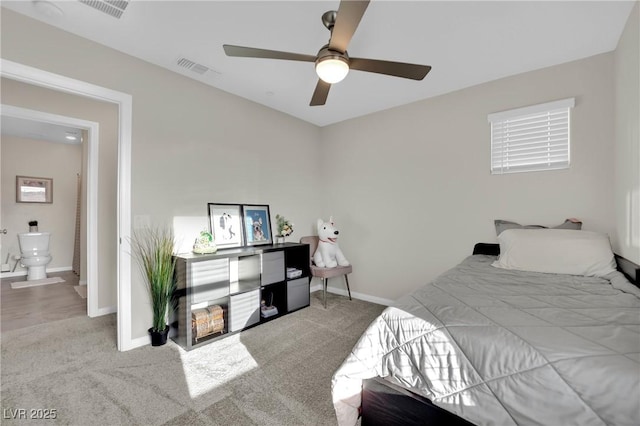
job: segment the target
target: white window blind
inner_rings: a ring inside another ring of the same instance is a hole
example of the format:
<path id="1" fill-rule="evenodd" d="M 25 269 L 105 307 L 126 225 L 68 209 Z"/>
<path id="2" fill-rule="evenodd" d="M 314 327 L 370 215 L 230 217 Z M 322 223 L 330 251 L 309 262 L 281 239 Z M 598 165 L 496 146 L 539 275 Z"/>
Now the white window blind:
<path id="1" fill-rule="evenodd" d="M 571 98 L 492 114 L 487 117 L 491 125 L 491 173 L 496 174 L 559 169 L 568 168 L 570 163 L 570 110 L 575 104 L 575 98 Z"/>

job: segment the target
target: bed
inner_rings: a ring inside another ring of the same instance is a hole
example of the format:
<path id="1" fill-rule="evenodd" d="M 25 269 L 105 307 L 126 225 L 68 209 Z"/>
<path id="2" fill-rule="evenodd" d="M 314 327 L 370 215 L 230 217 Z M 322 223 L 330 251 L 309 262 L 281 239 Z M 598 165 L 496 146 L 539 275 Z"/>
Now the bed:
<path id="1" fill-rule="evenodd" d="M 612 270 L 601 277 L 507 269 L 494 266 L 501 247 L 496 244 L 477 244 L 472 255 L 425 286 L 402 298 L 386 309 L 365 331 L 332 379 L 332 395 L 339 426 L 354 425 L 362 414 L 362 425 L 458 424 L 493 425 L 535 424 L 552 425 L 640 424 L 640 289 L 630 282 L 636 279 L 638 266 L 616 256 L 621 271 Z"/>

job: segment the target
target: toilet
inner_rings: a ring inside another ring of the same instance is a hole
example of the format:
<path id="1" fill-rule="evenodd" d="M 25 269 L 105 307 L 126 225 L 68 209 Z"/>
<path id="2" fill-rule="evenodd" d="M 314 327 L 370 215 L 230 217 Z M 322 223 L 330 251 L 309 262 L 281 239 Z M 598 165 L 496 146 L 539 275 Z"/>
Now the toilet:
<path id="1" fill-rule="evenodd" d="M 19 233 L 18 236 L 21 255 L 20 264 L 27 269 L 27 281 L 36 280 L 47 278 L 46 273 L 46 265 L 50 263 L 52 259 L 49 253 L 49 248 L 50 232 L 31 232 L 27 233 Z"/>

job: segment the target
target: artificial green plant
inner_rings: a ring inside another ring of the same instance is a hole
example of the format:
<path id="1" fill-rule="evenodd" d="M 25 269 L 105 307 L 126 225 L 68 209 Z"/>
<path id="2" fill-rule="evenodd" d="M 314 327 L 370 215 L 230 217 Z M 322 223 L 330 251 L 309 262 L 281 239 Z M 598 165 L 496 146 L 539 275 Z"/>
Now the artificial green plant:
<path id="1" fill-rule="evenodd" d="M 162 332 L 167 328 L 166 320 L 167 312 L 171 305 L 176 284 L 174 275 L 176 260 L 173 256 L 174 248 L 174 237 L 172 229 L 162 228 L 146 228 L 134 231 L 132 242 L 132 250 L 145 277 L 153 311 L 153 331 Z"/>

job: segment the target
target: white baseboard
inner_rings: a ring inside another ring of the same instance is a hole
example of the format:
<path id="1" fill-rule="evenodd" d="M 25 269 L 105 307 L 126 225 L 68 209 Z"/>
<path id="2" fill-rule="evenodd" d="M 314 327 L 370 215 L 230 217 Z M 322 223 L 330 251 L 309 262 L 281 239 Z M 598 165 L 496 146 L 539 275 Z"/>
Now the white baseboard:
<path id="1" fill-rule="evenodd" d="M 0 278 L 9 278 L 13 277 L 26 276 L 27 274 L 27 269 L 23 269 L 18 271 L 12 272 L 4 272 L 0 274 Z M 52 273 L 59 272 L 72 271 L 73 270 L 72 266 L 65 266 L 67 267 L 62 267 L 50 268 L 46 269 L 46 273 Z"/>
<path id="2" fill-rule="evenodd" d="M 151 338 L 148 334 L 147 336 L 143 336 L 135 339 L 131 339 L 127 348 L 123 348 L 122 350 L 125 351 L 152 344 L 151 343 Z"/>
<path id="3" fill-rule="evenodd" d="M 72 265 L 67 267 L 60 267 L 47 269 L 47 272 L 57 272 L 70 271 L 74 270 L 73 269 Z"/>
<path id="4" fill-rule="evenodd" d="M 98 308 L 95 315 L 89 316 L 92 317 L 97 317 L 115 313 L 117 312 L 117 307 L 115 306 L 110 306 L 112 307 Z"/>
<path id="5" fill-rule="evenodd" d="M 27 271 L 25 270 L 21 270 L 23 271 L 8 272 L 4 272 L 0 274 L 0 278 L 10 278 L 14 277 L 25 276 L 27 275 Z"/>
<path id="6" fill-rule="evenodd" d="M 378 304 L 386 306 L 390 306 L 394 301 L 389 299 L 386 299 L 357 292 L 351 291 L 351 296 L 356 299 Z M 327 291 L 330 293 L 337 294 L 343 296 L 348 296 L 348 293 L 346 289 L 337 289 L 332 287 L 328 287 Z M 322 284 L 320 283 L 310 287 L 310 292 L 322 291 Z"/>
<path id="7" fill-rule="evenodd" d="M 87 285 L 87 281 L 85 280 L 80 280 L 78 284 L 78 285 L 82 286 L 85 285 L 85 286 Z"/>

